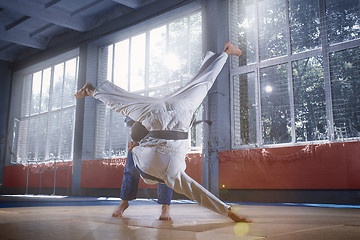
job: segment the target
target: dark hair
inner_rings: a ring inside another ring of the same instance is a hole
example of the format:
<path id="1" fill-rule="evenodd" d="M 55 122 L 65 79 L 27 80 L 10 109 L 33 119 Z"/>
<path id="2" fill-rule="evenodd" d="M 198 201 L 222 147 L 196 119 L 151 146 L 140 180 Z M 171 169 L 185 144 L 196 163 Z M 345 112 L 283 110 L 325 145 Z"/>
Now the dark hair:
<path id="1" fill-rule="evenodd" d="M 131 137 L 134 141 L 139 142 L 146 136 L 149 132 L 141 123 L 136 121 L 132 126 L 131 131 Z"/>

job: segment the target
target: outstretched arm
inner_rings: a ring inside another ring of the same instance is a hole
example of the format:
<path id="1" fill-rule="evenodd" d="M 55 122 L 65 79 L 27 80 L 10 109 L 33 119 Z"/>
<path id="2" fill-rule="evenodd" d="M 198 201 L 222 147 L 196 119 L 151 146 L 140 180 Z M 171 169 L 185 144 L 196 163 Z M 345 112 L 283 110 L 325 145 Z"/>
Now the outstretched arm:
<path id="1" fill-rule="evenodd" d="M 224 45 L 224 49 L 222 54 L 216 54 L 212 52 L 207 52 L 204 60 L 200 68 L 195 76 L 188 83 L 166 98 L 167 101 L 176 102 L 182 102 L 195 111 L 201 103 L 206 96 L 209 90 L 212 86 L 222 69 L 226 62 L 229 55 L 241 56 L 242 52 L 239 48 L 235 47 L 232 43 L 226 42 Z"/>

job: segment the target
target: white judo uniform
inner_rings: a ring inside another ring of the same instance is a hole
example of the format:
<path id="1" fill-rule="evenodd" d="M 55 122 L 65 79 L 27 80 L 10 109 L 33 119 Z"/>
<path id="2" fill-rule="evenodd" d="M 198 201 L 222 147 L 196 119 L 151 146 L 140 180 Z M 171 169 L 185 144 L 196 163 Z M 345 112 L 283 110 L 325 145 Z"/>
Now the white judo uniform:
<path id="1" fill-rule="evenodd" d="M 180 132 L 188 132 L 191 124 L 193 114 L 202 102 L 227 60 L 228 56 L 225 52 L 221 54 L 215 54 L 212 52 L 207 52 L 200 68 L 194 78 L 185 85 L 172 94 L 162 99 L 147 97 L 131 93 L 115 85 L 108 81 L 103 82 L 97 86 L 93 94 L 94 98 L 98 99 L 108 105 L 114 110 L 136 121 L 140 122 L 150 131 L 168 130 Z M 136 167 L 146 174 L 154 177 L 153 179 L 143 178 L 146 183 L 153 184 L 158 183 L 155 179 L 159 179 L 175 191 L 188 197 L 189 199 L 197 201 L 200 205 L 223 215 L 227 217 L 227 212 L 230 206 L 224 203 L 194 180 L 185 173 L 186 166 L 185 159 L 188 148 L 188 140 L 169 140 L 149 137 L 142 140 L 139 145 L 133 149 L 133 157 Z"/>

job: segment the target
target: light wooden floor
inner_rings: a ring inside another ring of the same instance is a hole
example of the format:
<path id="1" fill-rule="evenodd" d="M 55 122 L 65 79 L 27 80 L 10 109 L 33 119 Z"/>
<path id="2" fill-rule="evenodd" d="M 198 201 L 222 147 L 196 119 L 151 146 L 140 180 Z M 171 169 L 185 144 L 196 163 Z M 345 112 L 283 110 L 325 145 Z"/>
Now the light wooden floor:
<path id="1" fill-rule="evenodd" d="M 172 221 L 163 221 L 157 220 L 161 206 L 156 204 L 145 204 L 130 205 L 123 218 L 112 218 L 111 214 L 116 206 L 65 206 L 31 207 L 0 208 L 0 240 L 7 240 L 67 240 L 78 239 L 85 240 L 128 239 L 151 240 L 203 240 L 261 239 L 278 240 L 356 240 L 360 240 L 360 209 L 286 206 L 238 205 L 232 208 L 252 219 L 255 223 L 247 224 L 243 223 L 237 224 L 226 218 L 194 204 L 172 204 L 171 209 Z"/>

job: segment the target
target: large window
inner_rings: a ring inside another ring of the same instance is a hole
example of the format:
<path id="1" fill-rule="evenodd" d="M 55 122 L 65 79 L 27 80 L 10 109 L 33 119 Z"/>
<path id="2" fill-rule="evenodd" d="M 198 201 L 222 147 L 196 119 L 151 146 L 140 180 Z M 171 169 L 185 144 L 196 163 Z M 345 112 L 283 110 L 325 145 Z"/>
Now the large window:
<path id="1" fill-rule="evenodd" d="M 189 81 L 200 65 L 202 56 L 202 20 L 201 13 L 197 12 L 156 27 L 148 29 L 135 35 L 125 37 L 120 41 L 103 46 L 99 50 L 99 58 L 98 81 L 109 80 L 125 90 L 146 96 L 157 97 L 162 97 L 169 94 Z M 127 142 L 130 140 L 128 134 L 128 129 L 121 114 L 111 110 L 103 104 L 98 101 L 97 108 L 96 147 L 95 154 L 96 158 L 111 158 L 124 156 L 127 150 Z M 202 139 L 201 124 L 192 127 L 190 138 L 192 149 L 197 149 L 201 148 Z M 199 108 L 196 113 L 197 120 L 201 120 L 201 108 Z"/>
<path id="2" fill-rule="evenodd" d="M 230 13 L 230 39 L 244 51 L 242 57 L 231 57 L 232 104 L 233 128 L 232 138 L 234 147 L 260 146 L 278 144 L 287 145 L 317 141 L 329 141 L 358 140 L 360 135 L 360 29 L 359 0 L 231 0 L 229 9 Z"/>
<path id="3" fill-rule="evenodd" d="M 64 160 L 72 160 L 73 149 L 75 111 L 75 99 L 73 95 L 76 91 L 78 70 L 78 58 L 77 56 L 44 69 L 25 75 L 23 81 L 23 86 L 21 110 L 20 118 L 17 118 L 14 123 L 14 134 L 12 154 L 12 162 L 37 161 L 46 161 L 53 158 L 60 158 Z"/>

